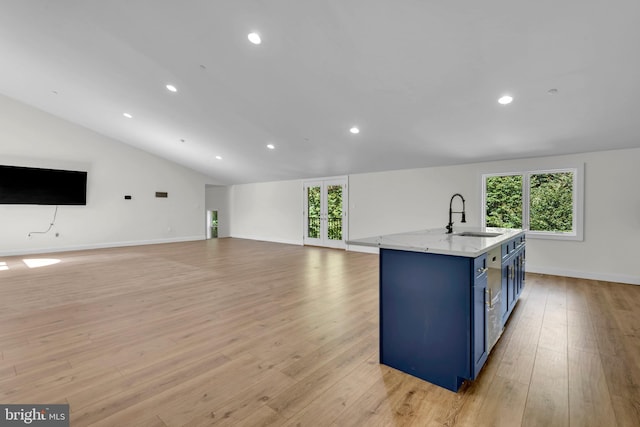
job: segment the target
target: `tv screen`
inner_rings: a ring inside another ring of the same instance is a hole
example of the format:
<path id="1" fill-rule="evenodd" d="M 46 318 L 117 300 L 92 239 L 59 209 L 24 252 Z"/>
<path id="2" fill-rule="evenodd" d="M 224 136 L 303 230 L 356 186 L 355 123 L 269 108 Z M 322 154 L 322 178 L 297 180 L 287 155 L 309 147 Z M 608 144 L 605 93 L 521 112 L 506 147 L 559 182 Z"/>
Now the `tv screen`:
<path id="1" fill-rule="evenodd" d="M 87 172 L 79 171 L 34 168 L 0 165 L 0 204 L 28 204 L 51 205 L 86 205 L 86 194 Z"/>

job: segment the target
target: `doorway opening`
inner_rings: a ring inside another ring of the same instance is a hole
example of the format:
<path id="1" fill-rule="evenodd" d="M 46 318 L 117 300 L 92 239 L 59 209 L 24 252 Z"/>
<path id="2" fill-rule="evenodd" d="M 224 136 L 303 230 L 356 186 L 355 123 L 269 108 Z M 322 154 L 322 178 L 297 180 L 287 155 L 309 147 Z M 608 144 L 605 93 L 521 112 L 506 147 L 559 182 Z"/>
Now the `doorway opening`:
<path id="1" fill-rule="evenodd" d="M 218 238 L 218 210 L 208 210 L 207 213 L 207 239 Z"/>

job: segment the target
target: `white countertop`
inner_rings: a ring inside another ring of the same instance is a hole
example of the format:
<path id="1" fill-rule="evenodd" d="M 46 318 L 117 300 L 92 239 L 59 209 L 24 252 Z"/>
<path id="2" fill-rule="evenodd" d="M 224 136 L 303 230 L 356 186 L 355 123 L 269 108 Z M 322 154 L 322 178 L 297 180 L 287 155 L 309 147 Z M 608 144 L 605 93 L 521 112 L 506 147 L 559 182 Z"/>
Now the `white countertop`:
<path id="1" fill-rule="evenodd" d="M 454 226 L 454 234 L 446 234 L 445 228 L 421 230 L 410 232 L 377 236 L 347 241 L 347 244 L 417 252 L 421 252 L 470 257 L 477 257 L 511 239 L 524 233 L 521 229 L 481 228 L 458 227 Z M 495 237 L 481 237 L 459 236 L 463 232 L 493 232 L 501 234 Z"/>

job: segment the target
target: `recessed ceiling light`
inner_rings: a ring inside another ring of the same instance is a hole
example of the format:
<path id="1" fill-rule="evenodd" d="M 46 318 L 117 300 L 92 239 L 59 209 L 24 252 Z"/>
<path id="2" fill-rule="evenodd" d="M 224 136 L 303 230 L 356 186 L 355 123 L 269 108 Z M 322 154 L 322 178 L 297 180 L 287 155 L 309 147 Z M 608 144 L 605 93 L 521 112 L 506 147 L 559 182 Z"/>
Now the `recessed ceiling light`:
<path id="1" fill-rule="evenodd" d="M 173 85 L 171 84 L 167 84 L 166 87 L 166 89 L 172 92 L 177 92 L 177 88 Z"/>
<path id="2" fill-rule="evenodd" d="M 350 128 L 350 132 L 353 134 L 358 134 L 360 132 L 359 128 L 354 126 L 355 127 Z"/>
<path id="3" fill-rule="evenodd" d="M 505 105 L 509 104 L 513 101 L 513 97 L 508 95 L 505 95 L 498 99 L 499 104 Z"/>
<path id="4" fill-rule="evenodd" d="M 222 160 L 222 157 L 218 155 L 214 157 L 218 160 Z"/>
<path id="5" fill-rule="evenodd" d="M 273 144 L 269 144 L 268 143 L 267 148 L 272 150 L 276 148 L 275 147 Z"/>
<path id="6" fill-rule="evenodd" d="M 123 116 L 129 119 L 131 119 L 133 116 L 129 113 L 125 112 L 124 114 L 123 112 Z"/>
<path id="7" fill-rule="evenodd" d="M 250 42 L 257 45 L 261 44 L 261 38 L 259 34 L 254 32 L 250 33 L 249 33 L 247 37 Z"/>

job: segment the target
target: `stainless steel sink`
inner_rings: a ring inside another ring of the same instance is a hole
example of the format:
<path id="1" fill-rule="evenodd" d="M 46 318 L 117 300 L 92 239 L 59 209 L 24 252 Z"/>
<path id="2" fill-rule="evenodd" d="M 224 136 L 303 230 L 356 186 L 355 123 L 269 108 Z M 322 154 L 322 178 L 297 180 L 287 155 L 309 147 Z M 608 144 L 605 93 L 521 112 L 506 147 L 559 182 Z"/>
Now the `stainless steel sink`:
<path id="1" fill-rule="evenodd" d="M 454 235 L 465 237 L 496 237 L 501 235 L 503 233 L 489 232 L 482 232 L 469 231 L 465 232 L 455 233 Z"/>

